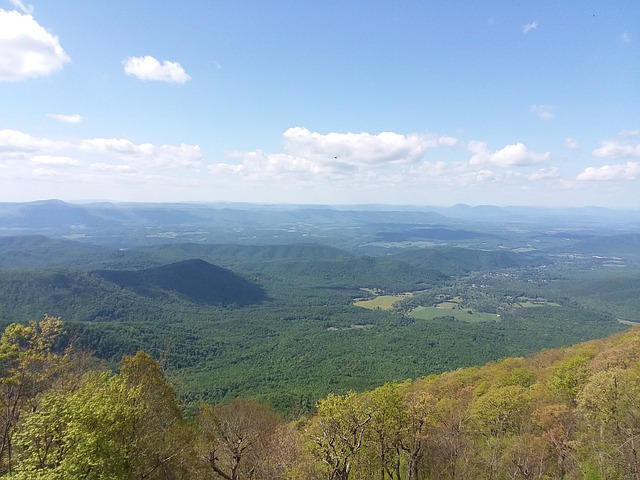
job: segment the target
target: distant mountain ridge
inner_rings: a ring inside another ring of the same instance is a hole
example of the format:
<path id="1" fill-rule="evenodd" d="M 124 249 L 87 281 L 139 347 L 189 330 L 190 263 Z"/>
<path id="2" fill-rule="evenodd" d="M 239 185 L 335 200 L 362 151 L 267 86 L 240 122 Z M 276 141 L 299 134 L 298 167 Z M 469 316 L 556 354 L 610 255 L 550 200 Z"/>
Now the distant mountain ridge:
<path id="1" fill-rule="evenodd" d="M 640 256 L 640 234 L 617 234 L 619 235 L 602 236 L 580 240 L 572 245 L 572 250 L 581 253 L 594 255 L 618 255 L 625 256 L 631 254 L 636 256 Z"/>
<path id="2" fill-rule="evenodd" d="M 472 271 L 501 269 L 540 265 L 545 264 L 549 260 L 539 255 L 528 255 L 502 250 L 485 251 L 454 247 L 435 247 L 416 250 L 412 250 L 397 254 L 396 258 L 415 266 L 427 266 L 449 275 L 464 274 Z"/>
<path id="3" fill-rule="evenodd" d="M 101 259 L 105 259 L 113 256 L 115 252 L 113 249 L 62 239 L 52 238 L 42 235 L 25 235 L 21 236 L 0 237 L 0 268 L 53 268 L 70 266 L 72 263 L 76 268 L 94 263 Z"/>

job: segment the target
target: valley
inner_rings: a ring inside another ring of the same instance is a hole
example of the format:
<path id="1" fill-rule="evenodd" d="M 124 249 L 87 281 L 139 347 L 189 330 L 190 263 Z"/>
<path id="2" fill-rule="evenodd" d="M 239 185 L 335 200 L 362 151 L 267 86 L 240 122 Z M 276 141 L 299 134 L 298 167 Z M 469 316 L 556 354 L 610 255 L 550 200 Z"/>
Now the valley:
<path id="1" fill-rule="evenodd" d="M 636 213 L 576 211 L 452 208 L 397 209 L 369 207 L 358 210 L 300 207 L 115 204 L 73 205 L 55 201 L 26 204 L 0 204 L 0 318 L 4 324 L 40 319 L 46 314 L 64 319 L 67 338 L 114 367 L 124 355 L 143 350 L 163 362 L 187 409 L 203 401 L 217 403 L 241 396 L 255 397 L 281 412 L 307 412 L 326 394 L 368 390 L 390 381 L 401 381 L 602 337 L 628 328 L 629 323 L 640 321 L 640 222 Z"/>

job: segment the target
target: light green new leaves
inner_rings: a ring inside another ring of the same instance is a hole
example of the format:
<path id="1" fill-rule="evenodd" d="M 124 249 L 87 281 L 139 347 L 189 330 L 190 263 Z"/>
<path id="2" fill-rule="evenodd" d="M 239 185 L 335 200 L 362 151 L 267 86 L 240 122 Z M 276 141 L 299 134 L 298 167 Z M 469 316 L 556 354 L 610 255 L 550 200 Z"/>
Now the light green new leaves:
<path id="1" fill-rule="evenodd" d="M 142 410 L 139 401 L 140 389 L 128 387 L 121 378 L 109 373 L 90 372 L 84 376 L 80 387 L 74 392 L 49 391 L 41 396 L 40 408 L 23 416 L 23 429 L 16 436 L 16 446 L 19 450 L 14 473 L 10 478 L 23 479 L 76 479 L 99 480 L 132 478 L 131 457 L 136 441 L 136 426 L 140 421 Z"/>
<path id="2" fill-rule="evenodd" d="M 0 474 L 11 470 L 13 436 L 19 424 L 21 414 L 25 410 L 33 409 L 38 394 L 48 388 L 59 373 L 68 356 L 53 353 L 52 348 L 62 329 L 62 321 L 57 318 L 47 316 L 40 322 L 31 322 L 27 325 L 12 324 L 7 327 L 0 338 Z"/>

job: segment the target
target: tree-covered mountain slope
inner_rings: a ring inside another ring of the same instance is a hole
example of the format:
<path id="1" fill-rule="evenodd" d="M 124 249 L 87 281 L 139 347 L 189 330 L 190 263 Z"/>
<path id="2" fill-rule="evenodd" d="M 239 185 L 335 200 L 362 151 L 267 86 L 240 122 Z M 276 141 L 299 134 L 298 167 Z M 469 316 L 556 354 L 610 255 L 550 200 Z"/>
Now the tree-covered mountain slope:
<path id="1" fill-rule="evenodd" d="M 66 318 L 71 322 L 86 321 L 102 321 L 155 322 L 181 316 L 188 318 L 197 313 L 203 307 L 217 308 L 234 305 L 239 307 L 259 303 L 267 299 L 263 287 L 231 271 L 200 260 L 186 260 L 162 266 L 133 271 L 121 270 L 105 270 L 91 271 L 64 269 L 0 269 L 0 319 L 4 321 L 22 321 L 39 316 L 44 312 Z"/>
<path id="2" fill-rule="evenodd" d="M 0 371 L 0 397 L 8 407 L 0 418 L 0 478 L 25 480 L 35 478 L 76 478 L 90 472 L 90 478 L 187 478 L 194 480 L 211 478 L 293 480 L 352 480 L 378 478 L 382 480 L 481 479 L 633 479 L 638 477 L 637 440 L 640 434 L 640 330 L 636 328 L 607 338 L 540 352 L 528 357 L 512 357 L 477 366 L 383 384 L 361 392 L 328 393 L 307 411 L 303 402 L 289 412 L 289 421 L 254 398 L 233 396 L 223 403 L 202 403 L 185 411 L 176 390 L 183 377 L 163 370 L 161 363 L 143 351 L 120 358 L 117 374 L 72 347 L 65 347 L 64 323 L 46 315 L 42 321 L 8 325 L 0 339 L 3 367 Z"/>
<path id="3" fill-rule="evenodd" d="M 63 268 L 67 267 L 80 268 L 90 265 L 94 265 L 98 262 L 118 256 L 116 250 L 69 240 L 52 238 L 41 235 L 27 235 L 19 236 L 0 237 L 0 268 Z"/>
<path id="4" fill-rule="evenodd" d="M 142 270 L 132 271 L 102 270 L 95 273 L 104 279 L 126 289 L 133 291 L 142 296 L 154 298 L 161 298 L 167 295 L 176 294 L 188 301 L 200 304 L 226 306 L 234 304 L 239 306 L 258 303 L 265 299 L 265 293 L 262 287 L 243 278 L 229 270 L 209 263 L 199 259 L 185 260 L 167 265 Z"/>
<path id="5" fill-rule="evenodd" d="M 414 249 L 395 255 L 394 258 L 404 261 L 410 264 L 434 269 L 450 275 L 462 274 L 475 271 L 507 269 L 541 265 L 549 262 L 550 260 L 538 254 L 515 253 L 507 250 L 483 250 L 455 247 L 434 247 L 432 248 Z"/>

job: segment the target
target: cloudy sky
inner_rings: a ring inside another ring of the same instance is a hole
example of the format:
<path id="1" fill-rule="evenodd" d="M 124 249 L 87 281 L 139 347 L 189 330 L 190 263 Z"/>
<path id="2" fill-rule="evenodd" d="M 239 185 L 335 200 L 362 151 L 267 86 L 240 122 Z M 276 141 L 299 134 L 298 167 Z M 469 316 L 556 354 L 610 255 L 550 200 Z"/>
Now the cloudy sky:
<path id="1" fill-rule="evenodd" d="M 353 204 L 370 203 L 433 205 L 467 204 L 640 207 L 640 3 L 636 0 L 496 1 L 268 0 L 172 1 L 0 0 L 0 201 L 24 201 L 40 199 L 142 201 L 238 201 L 268 203 Z"/>

